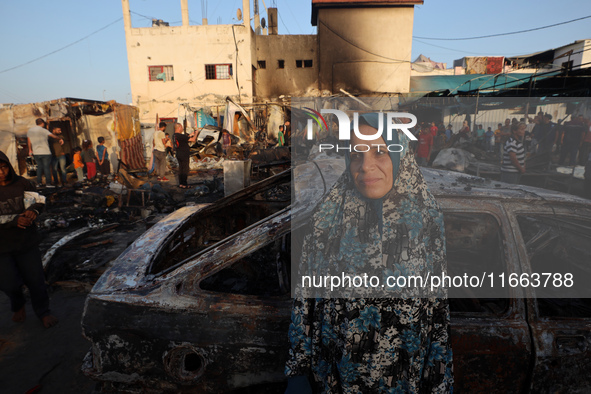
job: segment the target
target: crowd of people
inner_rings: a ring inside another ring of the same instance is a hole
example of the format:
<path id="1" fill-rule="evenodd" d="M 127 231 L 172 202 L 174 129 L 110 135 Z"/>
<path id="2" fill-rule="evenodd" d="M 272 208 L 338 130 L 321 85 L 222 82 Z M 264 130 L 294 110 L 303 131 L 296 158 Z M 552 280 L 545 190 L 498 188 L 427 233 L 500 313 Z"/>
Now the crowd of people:
<path id="1" fill-rule="evenodd" d="M 435 122 L 429 123 L 423 123 L 418 126 L 415 133 L 418 141 L 415 153 L 417 161 L 421 166 L 426 166 L 434 160 L 436 155 L 441 149 L 466 143 L 472 144 L 486 152 L 498 154 L 501 161 L 501 179 L 511 183 L 519 183 L 519 174 L 525 173 L 525 155 L 547 153 L 554 155 L 558 165 L 567 165 L 571 166 L 580 165 L 585 166 L 590 161 L 591 147 L 591 121 L 583 115 L 570 115 L 570 121 L 554 123 L 552 115 L 540 112 L 534 118 L 506 119 L 504 124 L 498 123 L 494 132 L 490 126 L 485 130 L 481 124 L 476 124 L 472 130 L 469 123 L 466 119 L 461 127 L 455 134 L 451 124 L 446 127 L 441 123 L 437 126 Z"/>
<path id="2" fill-rule="evenodd" d="M 33 156 L 36 164 L 36 179 L 38 187 L 61 187 L 68 184 L 67 173 L 71 171 L 76 173 L 77 181 L 92 180 L 99 174 L 104 177 L 110 175 L 110 165 L 108 149 L 105 145 L 105 138 L 101 136 L 97 139 L 98 144 L 95 152 L 91 141 L 84 140 L 81 147 L 77 146 L 72 149 L 71 156 L 64 144 L 64 138 L 60 126 L 53 126 L 49 132 L 45 119 L 37 118 L 36 125 L 27 130 L 27 156 Z"/>

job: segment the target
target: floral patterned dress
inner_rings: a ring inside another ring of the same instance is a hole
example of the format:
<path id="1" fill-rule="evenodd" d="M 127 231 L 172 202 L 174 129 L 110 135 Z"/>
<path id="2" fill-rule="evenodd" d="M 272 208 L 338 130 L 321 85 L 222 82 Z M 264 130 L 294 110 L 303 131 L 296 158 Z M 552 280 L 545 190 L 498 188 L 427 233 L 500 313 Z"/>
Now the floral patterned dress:
<path id="1" fill-rule="evenodd" d="M 285 373 L 288 377 L 307 376 L 315 392 L 331 393 L 452 393 L 453 377 L 449 306 L 446 298 L 393 297 L 321 298 L 300 298 L 294 300 L 289 336 L 291 346 Z M 316 209 L 304 240 L 301 264 L 327 270 L 334 266 L 349 272 L 363 268 L 389 275 L 404 275 L 430 272 L 436 274 L 444 270 L 446 262 L 443 217 L 439 206 L 429 191 L 412 154 L 408 154 L 408 140 L 400 133 L 400 144 L 405 147 L 396 172 L 392 190 L 381 200 L 366 200 L 356 189 L 347 170 Z"/>

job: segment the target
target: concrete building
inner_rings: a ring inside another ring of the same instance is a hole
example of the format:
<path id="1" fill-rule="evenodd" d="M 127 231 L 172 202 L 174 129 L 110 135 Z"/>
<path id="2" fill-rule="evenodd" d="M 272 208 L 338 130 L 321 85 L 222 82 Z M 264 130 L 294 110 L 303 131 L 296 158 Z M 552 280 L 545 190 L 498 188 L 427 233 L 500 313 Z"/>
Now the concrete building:
<path id="1" fill-rule="evenodd" d="M 576 70 L 582 68 L 587 68 L 591 67 L 591 39 L 584 39 L 582 40 L 578 40 L 570 44 L 554 49 L 553 66 L 555 67 L 559 67 L 565 70 Z"/>
<path id="2" fill-rule="evenodd" d="M 312 24 L 318 26 L 319 64 L 319 89 L 337 92 L 341 89 L 354 93 L 370 94 L 375 93 L 408 93 L 411 68 L 412 35 L 414 16 L 414 5 L 424 4 L 422 0 L 312 0 Z"/>
<path id="3" fill-rule="evenodd" d="M 180 107 L 185 104 L 194 107 L 212 107 L 225 104 L 226 96 L 241 104 L 272 101 L 284 97 L 328 95 L 345 91 L 356 94 L 399 94 L 409 92 L 410 66 L 414 5 L 424 3 L 419 0 L 312 0 L 312 24 L 318 27 L 318 35 L 279 35 L 277 27 L 277 9 L 267 9 L 269 31 L 261 26 L 258 12 L 252 18 L 250 0 L 242 0 L 242 23 L 230 25 L 209 25 L 205 19 L 202 25 L 189 24 L 188 0 L 181 0 L 182 26 L 172 26 L 161 20 L 153 20 L 152 27 L 134 28 L 131 23 L 129 0 L 122 0 L 132 98 L 133 104 L 140 107 L 140 121 L 152 123 L 158 118 L 176 117 Z M 258 10 L 258 1 L 254 0 L 254 10 Z M 256 27 L 251 27 L 251 19 Z"/>

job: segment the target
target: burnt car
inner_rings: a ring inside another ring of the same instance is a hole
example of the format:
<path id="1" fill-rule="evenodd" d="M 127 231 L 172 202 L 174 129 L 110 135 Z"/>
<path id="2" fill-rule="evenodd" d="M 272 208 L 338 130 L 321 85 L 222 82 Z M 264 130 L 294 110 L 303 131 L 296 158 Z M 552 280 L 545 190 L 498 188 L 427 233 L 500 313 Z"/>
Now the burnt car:
<path id="1" fill-rule="evenodd" d="M 186 207 L 172 213 L 136 240 L 98 281 L 87 299 L 82 323 L 84 335 L 93 343 L 82 368 L 88 376 L 104 383 L 106 388 L 141 392 L 162 391 L 224 392 L 285 382 L 283 371 L 287 355 L 291 305 L 290 290 L 291 232 L 306 220 L 313 204 L 291 204 L 291 174 L 288 170 L 211 204 Z M 455 387 L 456 392 L 588 392 L 591 388 L 591 307 L 589 299 L 574 293 L 568 299 L 530 286 L 504 286 L 497 295 L 467 294 L 451 300 Z M 510 185 L 454 172 L 424 169 L 425 177 L 444 212 L 449 272 L 503 272 L 530 275 L 537 272 L 570 273 L 581 279 L 591 271 L 591 203 L 587 200 L 562 193 L 518 185 Z M 309 182 L 320 186 L 320 197 L 327 189 L 327 182 Z"/>

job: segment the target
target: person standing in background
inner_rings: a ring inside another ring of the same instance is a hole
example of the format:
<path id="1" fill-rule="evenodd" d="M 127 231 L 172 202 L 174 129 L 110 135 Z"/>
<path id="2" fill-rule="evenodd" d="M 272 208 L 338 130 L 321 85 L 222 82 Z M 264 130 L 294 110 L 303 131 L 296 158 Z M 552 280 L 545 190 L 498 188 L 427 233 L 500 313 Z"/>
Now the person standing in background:
<path id="1" fill-rule="evenodd" d="M 466 141 L 469 141 L 471 136 L 470 126 L 468 125 L 468 121 L 464 119 L 462 127 L 458 133 L 458 137 L 460 140 L 463 139 Z"/>
<path id="2" fill-rule="evenodd" d="M 287 145 L 291 145 L 291 123 L 288 119 L 286 122 L 285 120 L 284 126 L 285 144 Z"/>
<path id="3" fill-rule="evenodd" d="M 153 143 L 153 151 L 154 163 L 155 171 L 157 176 L 157 180 L 166 182 L 169 181 L 165 176 L 166 172 L 166 152 L 165 141 L 167 137 L 165 131 L 167 126 L 165 122 L 160 122 L 157 129 L 154 134 Z"/>
<path id="4" fill-rule="evenodd" d="M 110 174 L 110 163 L 107 148 L 104 144 L 106 140 L 102 136 L 97 139 L 99 144 L 97 147 L 96 157 L 98 164 L 99 170 L 104 178 Z"/>
<path id="5" fill-rule="evenodd" d="M 83 170 L 84 168 L 84 164 L 82 160 L 81 153 L 82 149 L 79 147 L 75 147 L 73 150 L 74 154 L 73 155 L 73 165 L 77 175 L 77 179 L 79 182 L 83 180 L 84 176 Z"/>
<path id="6" fill-rule="evenodd" d="M 505 125 L 501 126 L 500 139 L 500 144 L 504 147 L 505 142 L 512 136 L 512 126 L 511 121 L 508 117 L 505 121 Z"/>
<path id="7" fill-rule="evenodd" d="M 589 154 L 591 151 L 591 132 L 590 128 L 591 122 L 589 119 L 584 119 L 584 134 L 582 142 L 579 151 L 579 164 L 583 166 L 587 165 Z"/>
<path id="8" fill-rule="evenodd" d="M 485 132 L 486 152 L 493 152 L 494 148 L 494 141 L 495 137 L 491 127 L 488 127 L 487 131 Z"/>
<path id="9" fill-rule="evenodd" d="M 431 127 L 430 125 L 429 131 L 430 131 L 433 138 L 435 138 L 437 136 L 438 128 L 435 122 L 431 122 Z"/>
<path id="10" fill-rule="evenodd" d="M 57 126 L 52 128 L 52 133 L 59 138 L 55 141 L 51 141 L 52 159 L 52 163 L 51 168 L 55 184 L 60 185 L 58 177 L 58 172 L 61 179 L 61 187 L 67 184 L 66 162 L 66 158 L 65 153 L 63 146 L 63 137 L 62 132 L 60 127 Z"/>
<path id="11" fill-rule="evenodd" d="M 433 144 L 433 137 L 429 128 L 426 124 L 421 130 L 418 137 L 418 145 L 416 153 L 417 163 L 420 166 L 427 166 L 431 152 Z"/>
<path id="12" fill-rule="evenodd" d="M 27 133 L 29 153 L 30 155 L 34 156 L 37 166 L 37 184 L 42 185 L 43 173 L 45 176 L 47 186 L 51 185 L 51 152 L 48 141 L 48 137 L 59 139 L 59 137 L 50 132 L 45 128 L 46 124 L 44 120 L 40 118 L 36 118 L 36 125 L 30 128 Z"/>
<path id="13" fill-rule="evenodd" d="M 281 147 L 285 145 L 285 139 L 284 130 L 284 126 L 280 124 L 279 128 L 277 140 L 278 140 L 277 145 L 279 147 Z"/>
<path id="14" fill-rule="evenodd" d="M 519 123 L 512 126 L 512 135 L 505 143 L 503 149 L 503 160 L 501 168 L 501 181 L 513 184 L 519 184 L 521 175 L 525 173 L 525 152 L 523 144 L 523 140 L 527 126 L 523 123 Z"/>
<path id="15" fill-rule="evenodd" d="M 480 123 L 476 128 L 475 133 L 475 141 L 477 146 L 481 149 L 485 149 L 485 131 Z"/>
<path id="16" fill-rule="evenodd" d="M 453 134 L 452 125 L 450 124 L 449 123 L 445 131 L 446 141 L 446 143 L 449 143 L 451 139 Z"/>
<path id="17" fill-rule="evenodd" d="M 588 129 L 588 125 L 585 119 L 581 114 L 570 121 L 565 123 L 562 127 L 562 132 L 556 135 L 555 145 L 559 140 L 561 143 L 559 161 L 558 165 L 565 165 L 566 157 L 569 156 L 569 166 L 575 166 L 577 163 L 577 155 L 585 136 L 586 132 Z"/>
<path id="18" fill-rule="evenodd" d="M 83 143 L 81 156 L 86 168 L 87 178 L 88 180 L 92 180 L 96 175 L 96 170 L 95 157 L 96 155 L 94 150 L 92 147 L 92 142 L 86 139 Z"/>
<path id="19" fill-rule="evenodd" d="M 176 122 L 175 126 L 174 143 L 173 145 L 176 150 L 176 157 L 179 164 L 178 187 L 182 189 L 187 189 L 188 187 L 187 181 L 189 172 L 190 148 L 189 144 L 195 142 L 197 136 L 196 132 L 189 136 L 190 135 L 185 134 L 182 124 Z"/>

